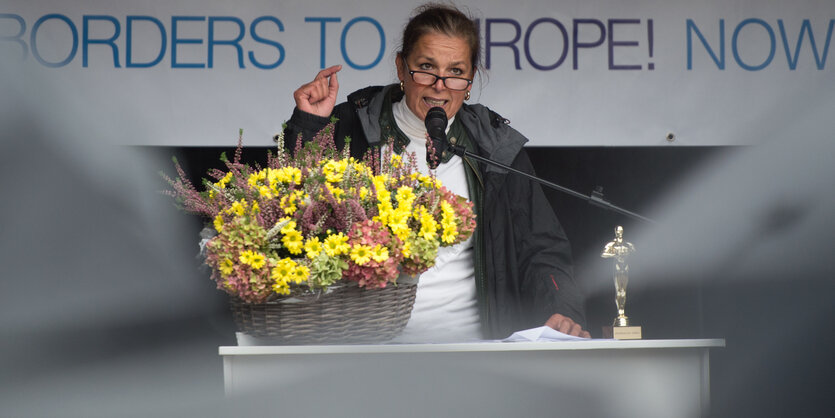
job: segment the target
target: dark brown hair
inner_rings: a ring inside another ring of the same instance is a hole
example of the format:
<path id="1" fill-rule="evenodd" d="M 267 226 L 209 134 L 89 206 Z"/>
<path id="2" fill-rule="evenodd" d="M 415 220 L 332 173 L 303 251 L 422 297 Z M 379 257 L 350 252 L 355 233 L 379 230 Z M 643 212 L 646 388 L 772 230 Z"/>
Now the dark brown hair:
<path id="1" fill-rule="evenodd" d="M 471 64 L 474 71 L 481 68 L 480 62 L 481 52 L 479 31 L 475 21 L 460 10 L 453 6 L 437 3 L 427 3 L 415 9 L 411 18 L 404 29 L 401 48 L 398 54 L 405 60 L 411 53 L 421 36 L 430 33 L 437 33 L 462 39 L 469 45 Z"/>

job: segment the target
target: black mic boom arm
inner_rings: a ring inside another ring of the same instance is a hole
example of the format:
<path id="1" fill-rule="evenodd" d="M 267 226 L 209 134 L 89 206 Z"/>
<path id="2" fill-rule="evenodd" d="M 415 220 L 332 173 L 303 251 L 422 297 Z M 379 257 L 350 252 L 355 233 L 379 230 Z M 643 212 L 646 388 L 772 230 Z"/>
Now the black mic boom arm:
<path id="1" fill-rule="evenodd" d="M 467 157 L 508 171 L 520 175 L 550 188 L 586 201 L 593 205 L 636 219 L 649 223 L 655 223 L 654 221 L 641 215 L 614 205 L 604 199 L 601 187 L 597 187 L 589 197 L 585 195 L 568 188 L 559 185 L 506 165 L 467 151 L 463 146 L 452 144 L 447 141 L 448 150 L 463 158 Z"/>

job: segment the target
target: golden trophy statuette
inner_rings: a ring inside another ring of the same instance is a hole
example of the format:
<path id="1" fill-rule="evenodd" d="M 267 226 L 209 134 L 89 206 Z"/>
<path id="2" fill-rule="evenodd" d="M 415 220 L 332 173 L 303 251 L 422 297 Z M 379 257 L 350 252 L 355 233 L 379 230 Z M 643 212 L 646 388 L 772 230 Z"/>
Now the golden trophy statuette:
<path id="1" fill-rule="evenodd" d="M 611 337 L 615 339 L 641 339 L 641 327 L 630 323 L 629 319 L 625 314 L 626 291 L 628 282 L 628 268 L 627 259 L 629 255 L 635 251 L 634 245 L 628 242 L 623 239 L 623 227 L 618 225 L 615 229 L 615 239 L 611 242 L 607 243 L 602 252 L 601 257 L 606 258 L 615 258 L 615 263 L 614 280 L 616 292 L 615 300 L 618 312 L 618 316 L 615 319 L 612 327 L 605 327 L 603 332 L 605 337 Z"/>

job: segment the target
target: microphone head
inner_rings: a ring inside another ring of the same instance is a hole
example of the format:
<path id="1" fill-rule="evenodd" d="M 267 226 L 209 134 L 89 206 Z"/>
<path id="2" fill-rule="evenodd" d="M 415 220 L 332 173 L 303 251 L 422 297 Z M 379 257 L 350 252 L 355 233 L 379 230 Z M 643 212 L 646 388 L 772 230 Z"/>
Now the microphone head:
<path id="1" fill-rule="evenodd" d="M 432 107 L 427 113 L 425 119 L 425 126 L 431 137 L 434 130 L 437 134 L 437 129 L 441 128 L 441 132 L 445 132 L 448 121 L 447 116 L 443 108 L 439 107 Z"/>
<path id="2" fill-rule="evenodd" d="M 429 169 L 436 169 L 440 163 L 440 156 L 446 145 L 446 129 L 448 121 L 445 111 L 440 107 L 432 107 L 427 113 L 425 119 L 425 126 L 430 140 L 426 142 L 427 148 L 426 158 Z"/>

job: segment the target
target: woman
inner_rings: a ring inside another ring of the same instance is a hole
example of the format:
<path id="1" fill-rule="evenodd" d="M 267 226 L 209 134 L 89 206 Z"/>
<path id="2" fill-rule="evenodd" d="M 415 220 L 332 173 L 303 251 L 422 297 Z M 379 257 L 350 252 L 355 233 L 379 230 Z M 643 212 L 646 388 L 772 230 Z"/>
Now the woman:
<path id="1" fill-rule="evenodd" d="M 443 342 L 505 337 L 517 330 L 546 325 L 568 334 L 589 337 L 580 325 L 583 320 L 582 298 L 573 280 L 569 243 L 540 187 L 524 178 L 444 152 L 435 174 L 452 191 L 473 201 L 478 221 L 473 238 L 454 247 L 440 249 L 435 266 L 421 276 L 411 319 L 398 342 Z M 480 58 L 480 42 L 478 28 L 472 19 L 452 6 L 429 4 L 420 7 L 404 29 L 402 47 L 395 59 L 399 84 L 369 87 L 349 94 L 347 102 L 336 105 L 339 65 L 321 70 L 313 81 L 302 86 L 294 92 L 296 107 L 284 130 L 288 149 L 292 149 L 298 136 L 308 140 L 336 116 L 335 139 L 338 147 L 345 147 L 345 136 L 350 137 L 351 156 L 361 158 L 369 148 L 387 147 L 390 139 L 395 152 L 415 152 L 420 170 L 427 173 L 424 118 L 431 107 L 442 107 L 449 120 L 447 135 L 449 140 L 481 155 L 529 172 L 533 169 L 522 146 L 528 140 L 510 127 L 505 119 L 482 105 L 466 105 Z"/>

